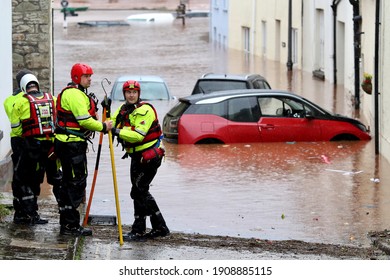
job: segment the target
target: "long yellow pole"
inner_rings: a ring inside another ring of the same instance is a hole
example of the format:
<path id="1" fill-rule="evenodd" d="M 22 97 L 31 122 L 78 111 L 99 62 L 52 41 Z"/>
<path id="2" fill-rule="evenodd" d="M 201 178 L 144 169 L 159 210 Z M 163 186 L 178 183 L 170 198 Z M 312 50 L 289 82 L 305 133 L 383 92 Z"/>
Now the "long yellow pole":
<path id="1" fill-rule="evenodd" d="M 120 214 L 120 208 L 118 194 L 117 181 L 115 163 L 114 153 L 112 135 L 111 130 L 108 132 L 109 144 L 111 159 L 112 171 L 113 177 L 114 189 L 116 205 L 117 216 L 118 224 L 119 237 L 120 245 L 123 245 L 123 241 L 122 226 Z M 111 119 L 108 116 L 107 120 Z"/>
<path id="2" fill-rule="evenodd" d="M 108 140 L 110 147 L 111 162 L 112 178 L 114 182 L 115 203 L 116 207 L 116 215 L 118 219 L 119 242 L 120 245 L 123 245 L 122 223 L 121 218 L 121 213 L 119 205 L 118 188 L 118 184 L 116 178 L 115 160 L 114 153 L 114 148 L 112 142 L 112 134 L 110 129 L 108 132 Z M 111 110 L 110 106 L 108 104 L 107 93 L 104 98 L 104 102 L 108 105 L 108 109 L 106 111 L 106 120 L 110 121 Z"/>

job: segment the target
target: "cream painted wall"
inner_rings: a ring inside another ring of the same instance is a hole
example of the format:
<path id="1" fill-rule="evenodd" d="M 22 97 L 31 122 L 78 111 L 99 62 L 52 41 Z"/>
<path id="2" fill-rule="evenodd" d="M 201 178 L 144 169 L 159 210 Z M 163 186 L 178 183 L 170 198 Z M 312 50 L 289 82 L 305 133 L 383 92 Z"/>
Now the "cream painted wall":
<path id="1" fill-rule="evenodd" d="M 375 44 L 375 0 L 366 0 L 361 2 L 361 14 L 363 19 L 362 24 L 362 32 L 365 32 L 361 36 L 362 57 L 361 62 L 361 81 L 363 81 L 363 73 L 366 72 L 374 76 Z M 374 95 L 370 95 L 366 94 L 362 89 L 361 94 L 363 102 L 363 111 L 368 122 L 373 132 L 375 123 L 374 122 L 374 116 L 375 112 L 374 103 Z"/>
<path id="2" fill-rule="evenodd" d="M 379 59 L 380 63 L 380 79 L 379 87 L 381 94 L 380 93 L 379 103 L 380 111 L 379 109 L 380 129 L 380 153 L 390 162 L 390 112 L 389 108 L 390 104 L 390 81 L 389 77 L 390 73 L 390 38 L 389 34 L 390 28 L 390 20 L 389 16 L 384 15 L 389 15 L 390 11 L 390 1 L 385 1 L 381 0 L 382 5 L 381 12 L 382 10 L 381 29 L 381 38 L 383 38 L 381 43 L 382 51 Z"/>
<path id="3" fill-rule="evenodd" d="M 264 38 L 262 32 L 262 21 L 266 22 L 267 35 L 266 42 L 266 50 L 267 48 L 266 58 L 273 60 L 280 60 L 281 63 L 286 63 L 288 56 L 288 10 L 289 2 L 284 0 L 266 1 L 268 0 L 248 0 L 244 1 L 234 0 L 230 0 L 229 13 L 230 13 L 229 26 L 229 47 L 238 50 L 243 50 L 244 46 L 242 27 L 246 27 L 250 28 L 251 44 L 251 48 L 250 53 L 258 56 L 262 56 L 262 47 Z M 298 29 L 298 57 L 301 57 L 301 0 L 292 0 L 292 27 Z M 280 29 L 278 33 L 277 26 L 276 21 L 280 21 Z M 293 66 L 300 68 L 301 59 L 298 59 L 298 64 Z M 280 38 L 276 38 L 275 34 L 279 34 Z M 280 50 L 280 55 L 276 53 Z"/>
<path id="4" fill-rule="evenodd" d="M 250 53 L 259 56 L 263 56 L 263 51 L 264 39 L 266 42 L 266 59 L 278 60 L 283 64 L 287 62 L 288 56 L 288 17 L 289 1 L 285 0 L 277 0 L 273 1 L 261 0 L 248 0 L 244 1 L 234 0 L 230 0 L 229 11 L 229 47 L 238 50 L 243 50 L 244 47 L 242 26 L 250 28 L 251 42 L 251 49 Z M 298 31 L 298 36 L 297 40 L 298 44 L 298 60 L 294 67 L 310 72 L 318 68 L 316 64 L 315 55 L 316 50 L 313 48 L 318 31 L 317 22 L 317 9 L 322 9 L 324 16 L 323 28 L 324 40 L 323 70 L 325 74 L 325 79 L 331 82 L 334 82 L 333 76 L 334 72 L 333 63 L 334 54 L 333 45 L 333 12 L 331 6 L 333 0 L 292 0 L 292 27 Z M 344 85 L 351 94 L 354 94 L 354 74 L 353 21 L 352 22 L 353 11 L 352 6 L 348 0 L 344 0 L 339 3 L 337 11 L 337 23 L 345 28 L 343 30 L 342 55 L 336 57 L 343 66 L 340 70 L 338 82 Z M 262 34 L 263 21 L 266 25 L 266 35 Z M 301 56 L 303 52 L 306 56 Z"/>
<path id="5" fill-rule="evenodd" d="M 390 87 L 390 79 L 387 78 L 390 71 L 390 42 L 389 32 L 390 28 L 390 18 L 385 16 L 390 13 L 390 1 L 381 1 L 381 20 L 379 48 L 379 74 L 378 81 L 379 83 L 378 90 L 380 94 L 378 98 L 379 130 L 379 152 L 390 162 L 390 110 L 388 110 L 390 103 L 389 89 Z M 362 47 L 361 74 L 363 79 L 363 73 L 366 72 L 372 74 L 375 80 L 375 27 L 376 21 L 375 16 L 376 0 L 364 0 L 361 2 L 362 26 Z M 363 112 L 370 125 L 372 136 L 375 137 L 375 94 L 369 95 L 362 91 L 362 96 Z"/>
<path id="6" fill-rule="evenodd" d="M 276 10 L 276 5 L 269 5 L 270 2 L 262 1 L 258 1 L 258 2 L 255 8 L 257 17 L 256 24 L 256 28 L 257 30 L 255 40 L 255 50 L 254 54 L 259 56 L 263 56 L 261 48 L 262 45 L 265 44 L 266 50 L 265 58 L 272 60 L 275 60 L 276 55 L 275 52 L 276 51 L 275 44 L 276 39 L 275 36 L 275 20 L 274 16 L 276 13 L 275 8 Z M 262 33 L 262 22 L 266 22 L 265 23 L 266 30 L 265 39 Z M 263 42 L 264 39 L 267 42 Z"/>
<path id="7" fill-rule="evenodd" d="M 343 67 L 337 66 L 338 75 L 337 84 L 343 84 L 351 93 L 354 89 L 354 61 L 353 38 L 353 27 L 352 16 L 353 12 L 352 7 L 348 0 L 343 0 L 338 4 L 337 9 L 336 27 L 337 38 L 336 38 L 338 47 L 343 46 L 342 50 L 338 49 L 334 50 L 333 41 L 334 28 L 333 23 L 334 16 L 331 6 L 332 0 L 303 0 L 304 5 L 303 32 L 303 52 L 305 56 L 303 59 L 303 70 L 310 72 L 316 69 L 314 45 L 317 31 L 316 25 L 317 21 L 316 16 L 317 10 L 323 10 L 324 18 L 324 69 L 325 79 L 332 83 L 334 82 L 334 58 L 335 52 L 338 60 L 337 64 L 341 63 Z M 341 24 L 344 26 L 344 30 L 339 30 Z M 344 32 L 344 36 L 340 38 L 341 32 Z"/>
<path id="8" fill-rule="evenodd" d="M 345 27 L 344 42 L 344 75 L 342 75 L 344 78 L 344 86 L 353 96 L 354 94 L 354 45 L 353 22 L 352 17 L 353 19 L 353 8 L 349 1 L 344 0 L 339 3 L 337 14 L 337 21 L 343 23 Z"/>
<path id="9" fill-rule="evenodd" d="M 228 44 L 230 48 L 239 50 L 243 50 L 242 26 L 248 27 L 251 27 L 251 20 L 252 12 L 251 14 L 252 6 L 252 1 L 250 0 L 243 1 L 235 0 L 229 0 L 229 40 Z"/>

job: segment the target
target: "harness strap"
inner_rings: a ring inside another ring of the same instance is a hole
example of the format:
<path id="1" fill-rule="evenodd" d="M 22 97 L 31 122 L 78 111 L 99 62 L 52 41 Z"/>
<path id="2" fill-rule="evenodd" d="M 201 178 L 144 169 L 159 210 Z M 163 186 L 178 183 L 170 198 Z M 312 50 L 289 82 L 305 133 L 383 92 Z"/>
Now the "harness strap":
<path id="1" fill-rule="evenodd" d="M 63 134 L 68 135 L 68 140 L 71 134 L 72 135 L 82 138 L 82 139 L 87 141 L 92 144 L 93 144 L 92 140 L 91 139 L 94 132 L 90 131 L 80 132 L 79 132 L 75 130 L 65 128 L 67 127 L 62 127 L 57 125 L 56 130 L 55 128 L 55 133 L 59 134 Z"/>

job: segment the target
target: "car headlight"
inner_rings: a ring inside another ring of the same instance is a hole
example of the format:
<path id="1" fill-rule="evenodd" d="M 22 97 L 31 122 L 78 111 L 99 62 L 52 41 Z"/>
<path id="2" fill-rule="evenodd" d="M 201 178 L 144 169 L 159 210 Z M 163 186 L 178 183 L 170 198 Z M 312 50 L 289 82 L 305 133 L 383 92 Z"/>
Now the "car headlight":
<path id="1" fill-rule="evenodd" d="M 168 129 L 172 132 L 173 132 L 177 133 L 178 131 L 178 125 L 180 117 L 174 117 L 169 120 L 169 124 L 168 125 L 170 129 Z"/>

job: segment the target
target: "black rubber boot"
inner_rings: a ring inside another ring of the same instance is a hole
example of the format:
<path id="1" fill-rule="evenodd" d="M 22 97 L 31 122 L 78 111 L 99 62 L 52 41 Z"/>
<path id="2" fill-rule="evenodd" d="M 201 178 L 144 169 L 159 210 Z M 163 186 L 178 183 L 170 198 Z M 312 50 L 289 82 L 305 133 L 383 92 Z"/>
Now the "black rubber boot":
<path id="1" fill-rule="evenodd" d="M 129 232 L 129 233 L 123 236 L 123 240 L 129 242 L 145 242 L 146 240 L 146 239 L 143 234 L 133 232 Z"/>
<path id="2" fill-rule="evenodd" d="M 80 226 L 78 227 L 61 226 L 60 233 L 61 235 L 78 236 L 91 236 L 92 234 L 92 230 L 88 228 L 84 228 Z"/>
<path id="3" fill-rule="evenodd" d="M 149 232 L 144 235 L 144 238 L 148 239 L 152 239 L 158 237 L 164 237 L 169 235 L 170 233 L 169 229 L 167 227 L 163 227 L 158 229 L 153 229 Z"/>

